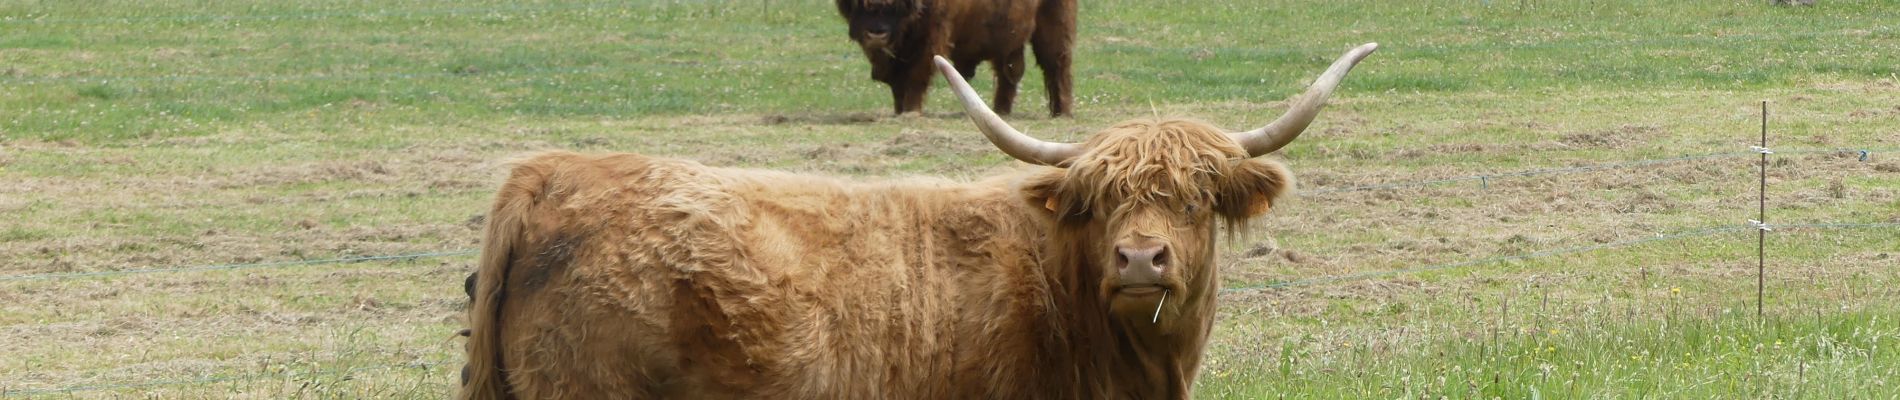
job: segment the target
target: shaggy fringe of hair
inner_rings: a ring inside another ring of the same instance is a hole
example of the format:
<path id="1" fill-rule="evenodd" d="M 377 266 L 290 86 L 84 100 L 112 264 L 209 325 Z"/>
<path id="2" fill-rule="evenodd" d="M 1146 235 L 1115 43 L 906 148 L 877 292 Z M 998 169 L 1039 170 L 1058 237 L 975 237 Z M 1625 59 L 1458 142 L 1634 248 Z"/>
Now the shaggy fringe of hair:
<path id="1" fill-rule="evenodd" d="M 1232 165 L 1246 158 L 1244 151 L 1223 132 L 1209 128 L 1207 124 L 1179 119 L 1166 121 L 1140 120 L 1125 122 L 1109 128 L 1097 135 L 1084 147 L 1092 149 L 1069 168 L 1070 177 L 1064 191 L 1093 194 L 1086 201 L 1091 204 L 1123 204 L 1134 202 L 1185 207 L 1190 204 L 1210 204 L 1216 200 L 1214 192 L 1203 188 L 1213 188 L 1231 173 Z"/>
<path id="2" fill-rule="evenodd" d="M 1246 152 L 1224 132 L 1200 121 L 1184 119 L 1140 119 L 1121 123 L 1100 132 L 1084 145 L 1091 150 L 1067 168 L 1069 177 L 1059 189 L 1071 214 L 1114 212 L 1094 208 L 1101 204 L 1153 204 L 1180 210 L 1191 205 L 1207 207 L 1232 199 L 1220 199 L 1222 189 L 1240 172 L 1237 167 L 1248 158 Z M 1229 239 L 1246 232 L 1245 216 L 1222 213 Z"/>

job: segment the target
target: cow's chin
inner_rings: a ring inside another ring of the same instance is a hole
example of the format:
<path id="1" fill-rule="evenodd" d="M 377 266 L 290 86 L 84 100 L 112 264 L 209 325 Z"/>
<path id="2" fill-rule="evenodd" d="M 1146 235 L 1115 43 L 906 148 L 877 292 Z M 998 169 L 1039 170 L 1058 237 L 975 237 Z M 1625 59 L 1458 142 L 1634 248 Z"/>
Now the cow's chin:
<path id="1" fill-rule="evenodd" d="M 1139 285 L 1135 286 L 1111 286 L 1108 291 L 1108 301 L 1111 312 L 1120 317 L 1143 322 L 1149 322 L 1153 320 L 1157 308 L 1164 300 L 1164 294 L 1168 302 L 1179 301 L 1181 293 L 1169 285 Z"/>
<path id="2" fill-rule="evenodd" d="M 876 39 L 861 39 L 859 44 L 863 52 L 868 56 L 876 57 L 880 56 L 887 57 L 895 57 L 895 53 L 891 46 L 891 43 L 886 40 Z"/>

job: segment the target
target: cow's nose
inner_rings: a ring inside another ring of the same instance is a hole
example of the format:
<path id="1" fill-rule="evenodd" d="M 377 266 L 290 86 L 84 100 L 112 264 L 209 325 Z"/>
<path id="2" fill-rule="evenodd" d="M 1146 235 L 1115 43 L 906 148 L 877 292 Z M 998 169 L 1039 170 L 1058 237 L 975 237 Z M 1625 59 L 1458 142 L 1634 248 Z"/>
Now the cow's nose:
<path id="1" fill-rule="evenodd" d="M 1146 282 L 1159 282 L 1170 261 L 1170 252 L 1166 244 L 1150 244 L 1139 246 L 1118 246 L 1116 250 L 1118 265 L 1123 281 Z"/>
<path id="2" fill-rule="evenodd" d="M 867 29 L 867 33 L 874 38 L 880 38 L 885 37 L 888 33 L 888 28 L 881 26 L 872 26 Z"/>

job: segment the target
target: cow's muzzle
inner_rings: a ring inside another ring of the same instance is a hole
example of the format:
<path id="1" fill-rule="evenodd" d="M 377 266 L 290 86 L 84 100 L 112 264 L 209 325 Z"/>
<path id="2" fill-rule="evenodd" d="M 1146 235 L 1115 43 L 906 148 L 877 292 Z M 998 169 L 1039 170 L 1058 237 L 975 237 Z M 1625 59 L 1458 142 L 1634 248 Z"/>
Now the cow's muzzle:
<path id="1" fill-rule="evenodd" d="M 891 48 L 891 43 L 886 36 L 879 35 L 877 36 L 867 35 L 859 41 L 860 46 L 867 54 L 884 55 L 891 55 L 895 52 Z"/>
<path id="2" fill-rule="evenodd" d="M 1165 277 L 1173 257 L 1167 244 L 1154 241 L 1143 241 L 1145 242 L 1116 246 L 1115 260 L 1123 293 L 1133 294 L 1164 289 Z"/>

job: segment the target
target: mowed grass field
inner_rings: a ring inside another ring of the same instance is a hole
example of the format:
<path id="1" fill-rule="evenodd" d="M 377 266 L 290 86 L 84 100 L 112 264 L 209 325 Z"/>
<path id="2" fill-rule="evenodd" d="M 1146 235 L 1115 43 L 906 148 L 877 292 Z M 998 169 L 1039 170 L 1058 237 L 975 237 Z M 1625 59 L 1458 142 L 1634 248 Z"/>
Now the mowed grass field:
<path id="1" fill-rule="evenodd" d="M 1900 1 L 1823 1 L 1815 7 L 1770 7 L 1763 1 L 1210 1 L 1084 0 L 1076 52 L 1076 119 L 1047 119 L 1039 72 L 1031 69 L 1013 123 L 1042 138 L 1073 140 L 1127 117 L 1189 116 L 1238 130 L 1263 124 L 1343 50 L 1368 41 L 1384 45 L 1352 74 L 1308 134 L 1278 155 L 1302 180 L 1303 193 L 1224 244 L 1222 312 L 1195 393 L 1206 398 L 1897 398 L 1900 386 L 1900 229 L 1885 226 L 1781 228 L 1768 235 L 1765 315 L 1755 317 L 1755 232 L 1734 227 L 1756 217 L 1755 157 L 1723 156 L 1619 168 L 1360 190 L 1355 187 L 1746 151 L 1759 140 L 1759 101 L 1771 101 L 1770 223 L 1900 224 Z M 630 151 L 728 166 L 783 169 L 867 180 L 923 175 L 972 178 L 1020 167 L 978 136 L 943 89 L 933 92 L 924 116 L 892 117 L 887 89 L 874 81 L 830 2 L 811 0 L 577 2 L 458 1 L 0 1 L 0 396 L 204 398 L 443 398 L 455 389 L 468 254 L 351 263 L 268 263 L 471 250 L 503 159 L 537 150 Z M 987 97 L 988 71 L 975 82 Z"/>

